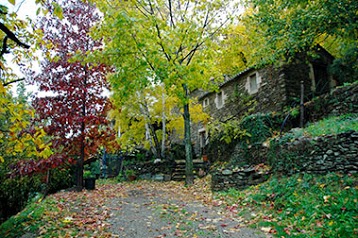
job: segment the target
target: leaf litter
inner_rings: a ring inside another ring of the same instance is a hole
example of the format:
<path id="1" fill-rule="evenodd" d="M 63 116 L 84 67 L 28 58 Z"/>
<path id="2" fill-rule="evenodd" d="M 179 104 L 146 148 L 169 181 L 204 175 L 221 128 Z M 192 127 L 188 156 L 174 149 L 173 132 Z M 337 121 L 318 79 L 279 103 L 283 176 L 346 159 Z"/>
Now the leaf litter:
<path id="1" fill-rule="evenodd" d="M 46 212 L 42 219 L 47 221 L 39 230 L 38 237 L 56 236 L 61 237 L 127 237 L 136 238 L 151 237 L 155 238 L 166 237 L 228 237 L 259 238 L 269 237 L 266 231 L 255 230 L 247 227 L 247 221 L 238 215 L 238 207 L 234 205 L 228 206 L 225 202 L 214 200 L 210 187 L 209 179 L 198 179 L 192 187 L 185 187 L 182 182 L 166 182 L 138 181 L 129 183 L 97 185 L 95 190 L 78 192 L 64 191 L 51 195 L 47 198 L 54 201 L 52 206 L 57 208 Z"/>

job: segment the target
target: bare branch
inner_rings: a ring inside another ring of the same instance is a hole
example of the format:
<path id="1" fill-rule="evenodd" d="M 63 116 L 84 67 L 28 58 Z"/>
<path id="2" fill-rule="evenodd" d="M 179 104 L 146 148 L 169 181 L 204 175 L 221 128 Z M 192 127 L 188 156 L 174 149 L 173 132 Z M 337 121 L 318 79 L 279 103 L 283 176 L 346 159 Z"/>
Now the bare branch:
<path id="1" fill-rule="evenodd" d="M 172 0 L 168 0 L 169 8 L 170 21 L 172 25 L 173 28 L 175 28 L 175 24 L 174 19 L 172 5 Z"/>
<path id="2" fill-rule="evenodd" d="M 24 81 L 25 79 L 26 78 L 21 78 L 19 79 L 14 80 L 4 83 L 3 84 L 4 88 L 5 87 L 9 85 L 17 82 Z"/>
<path id="3" fill-rule="evenodd" d="M 171 61 L 171 57 L 170 56 L 166 51 L 162 42 L 163 39 L 162 38 L 160 29 L 158 24 L 156 20 L 155 22 L 155 26 L 157 33 L 157 35 L 159 39 L 158 43 L 162 50 L 162 51 L 169 62 Z M 155 20 L 155 18 L 154 14 L 155 14 L 153 6 L 151 1 L 149 1 L 149 3 L 151 10 L 151 14 Z"/>
<path id="4" fill-rule="evenodd" d="M 189 65 L 195 54 L 200 47 L 201 46 L 204 44 L 205 40 L 213 37 L 229 20 L 229 18 L 228 18 L 223 22 L 212 32 L 203 40 L 202 41 L 197 43 L 195 47 L 181 60 L 181 64 L 182 63 L 188 58 L 186 65 Z M 209 20 L 208 22 L 206 17 L 206 20 L 204 21 L 202 34 L 203 34 L 205 29 L 208 25 Z M 208 18 L 208 13 L 207 16 Z"/>
<path id="5" fill-rule="evenodd" d="M 185 8 L 183 15 L 181 17 L 182 22 L 186 21 L 185 20 L 186 15 L 188 11 L 189 5 L 190 1 L 189 3 L 190 0 L 188 0 L 185 5 L 186 5 Z M 180 0 L 179 2 L 178 0 L 179 6 L 180 11 L 181 9 Z"/>
<path id="6" fill-rule="evenodd" d="M 147 18 L 149 18 L 150 13 L 151 14 L 143 5 L 142 6 L 138 0 L 136 4 L 135 5 L 135 7 Z M 140 8 L 141 6 L 142 8 L 142 9 Z"/>
<path id="7" fill-rule="evenodd" d="M 14 12 L 18 13 L 18 12 L 25 1 L 26 0 L 21 1 L 18 5 L 18 7 L 16 11 Z"/>

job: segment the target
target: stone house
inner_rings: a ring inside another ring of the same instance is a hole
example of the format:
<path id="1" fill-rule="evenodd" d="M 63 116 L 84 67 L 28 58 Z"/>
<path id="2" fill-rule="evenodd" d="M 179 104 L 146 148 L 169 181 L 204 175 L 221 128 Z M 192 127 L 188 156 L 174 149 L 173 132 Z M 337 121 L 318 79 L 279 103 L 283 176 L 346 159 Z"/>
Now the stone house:
<path id="1" fill-rule="evenodd" d="M 271 65 L 260 68 L 249 68 L 230 78 L 226 78 L 219 86 L 218 91 L 212 92 L 205 92 L 201 90 L 196 90 L 190 95 L 197 98 L 202 105 L 204 110 L 215 120 L 224 122 L 244 114 L 250 109 L 249 103 L 255 101 L 255 106 L 250 113 L 255 113 L 260 112 L 265 113 L 274 111 L 281 112 L 288 106 L 295 106 L 299 105 L 301 93 L 301 82 L 303 82 L 304 90 L 304 100 L 308 101 L 314 97 L 330 92 L 338 84 L 328 70 L 328 66 L 333 62 L 333 57 L 326 51 L 322 48 L 318 46 L 316 57 L 304 60 L 297 58 L 289 63 L 276 66 Z M 192 124 L 192 140 L 194 144 L 194 149 L 197 155 L 201 152 L 202 148 L 208 143 L 208 132 L 204 125 L 198 124 L 196 125 Z"/>

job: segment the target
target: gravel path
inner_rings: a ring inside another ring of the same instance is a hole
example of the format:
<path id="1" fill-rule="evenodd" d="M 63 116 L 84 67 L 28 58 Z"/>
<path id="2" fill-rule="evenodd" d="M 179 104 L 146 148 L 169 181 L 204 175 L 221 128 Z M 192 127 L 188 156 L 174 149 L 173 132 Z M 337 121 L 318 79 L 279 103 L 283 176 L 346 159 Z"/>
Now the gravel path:
<path id="1" fill-rule="evenodd" d="M 219 206 L 215 206 L 213 202 L 207 196 L 189 189 L 184 188 L 180 189 L 170 183 L 161 183 L 150 182 L 126 185 L 124 185 L 123 196 L 114 198 L 107 205 L 112 211 L 111 217 L 108 221 L 111 225 L 110 232 L 119 237 L 144 238 L 177 237 L 201 237 L 209 238 L 222 237 L 263 238 L 268 236 L 260 231 L 244 227 L 243 221 L 234 213 Z"/>

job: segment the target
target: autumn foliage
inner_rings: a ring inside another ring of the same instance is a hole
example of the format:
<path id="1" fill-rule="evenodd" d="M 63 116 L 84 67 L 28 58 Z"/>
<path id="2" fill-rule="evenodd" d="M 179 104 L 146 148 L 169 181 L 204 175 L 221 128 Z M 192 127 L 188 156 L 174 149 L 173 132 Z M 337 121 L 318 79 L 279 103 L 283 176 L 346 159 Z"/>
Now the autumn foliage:
<path id="1" fill-rule="evenodd" d="M 77 160 L 79 167 L 83 166 L 83 161 L 96 153 L 99 146 L 106 141 L 113 141 L 111 130 L 108 126 L 106 113 L 110 105 L 104 92 L 108 87 L 105 76 L 109 68 L 102 64 L 94 64 L 87 61 L 87 55 L 94 49 L 101 47 L 101 42 L 92 40 L 88 33 L 93 24 L 98 21 L 99 17 L 93 5 L 74 0 L 72 1 L 60 1 L 56 3 L 62 7 L 61 14 L 54 15 L 57 8 L 52 2 L 46 2 L 45 7 L 50 12 L 39 20 L 39 26 L 44 35 L 41 42 L 45 58 L 41 65 L 41 73 L 35 77 L 35 82 L 41 92 L 37 96 L 33 104 L 38 115 L 38 120 L 45 125 L 45 130 L 52 138 L 52 148 L 56 153 L 54 167 L 66 161 Z"/>

